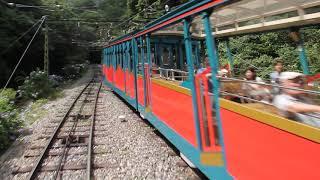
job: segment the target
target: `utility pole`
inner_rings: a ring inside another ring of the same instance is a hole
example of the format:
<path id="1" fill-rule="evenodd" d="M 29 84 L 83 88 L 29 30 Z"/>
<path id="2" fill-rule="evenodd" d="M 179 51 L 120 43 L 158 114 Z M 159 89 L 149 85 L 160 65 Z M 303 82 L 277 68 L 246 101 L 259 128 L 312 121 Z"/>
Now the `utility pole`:
<path id="1" fill-rule="evenodd" d="M 44 45 L 44 71 L 47 75 L 48 77 L 49 75 L 49 51 L 48 36 L 48 25 L 49 24 L 45 23 L 45 30 Z"/>

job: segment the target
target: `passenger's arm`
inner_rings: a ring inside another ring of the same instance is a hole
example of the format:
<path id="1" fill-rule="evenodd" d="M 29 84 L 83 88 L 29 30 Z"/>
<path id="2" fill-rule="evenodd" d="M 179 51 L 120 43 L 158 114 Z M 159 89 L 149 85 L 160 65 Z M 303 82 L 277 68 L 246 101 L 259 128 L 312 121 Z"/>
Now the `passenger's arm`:
<path id="1" fill-rule="evenodd" d="M 288 110 L 288 111 L 296 113 L 300 113 L 315 112 L 320 112 L 320 106 L 316 105 L 307 104 L 303 103 L 293 103 L 287 106 Z"/>

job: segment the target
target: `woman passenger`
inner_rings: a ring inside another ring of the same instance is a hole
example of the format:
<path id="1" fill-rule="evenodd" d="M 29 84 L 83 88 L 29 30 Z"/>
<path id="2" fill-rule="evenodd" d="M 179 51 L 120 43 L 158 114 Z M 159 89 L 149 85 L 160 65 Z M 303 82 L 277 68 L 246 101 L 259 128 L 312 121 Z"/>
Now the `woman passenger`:
<path id="1" fill-rule="evenodd" d="M 244 95 L 250 98 L 257 100 L 264 100 L 269 101 L 269 90 L 264 87 L 260 84 L 248 83 L 243 83 L 242 88 Z M 244 80 L 259 83 L 264 83 L 262 79 L 259 76 L 258 78 L 254 68 L 250 67 L 245 72 L 245 76 Z"/>
<path id="2" fill-rule="evenodd" d="M 245 80 L 250 81 L 263 82 L 261 78 L 259 77 L 257 77 L 255 69 L 252 67 L 248 68 L 245 72 Z"/>

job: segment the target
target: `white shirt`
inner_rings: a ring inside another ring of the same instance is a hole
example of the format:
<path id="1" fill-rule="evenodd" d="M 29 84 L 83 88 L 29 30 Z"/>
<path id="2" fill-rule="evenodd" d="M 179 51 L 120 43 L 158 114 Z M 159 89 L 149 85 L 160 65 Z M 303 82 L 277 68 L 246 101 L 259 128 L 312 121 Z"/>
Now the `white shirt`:
<path id="1" fill-rule="evenodd" d="M 270 78 L 272 83 L 279 83 L 279 81 L 280 73 L 276 71 L 275 71 L 270 74 Z"/>
<path id="2" fill-rule="evenodd" d="M 274 105 L 280 110 L 280 114 L 283 116 L 287 118 L 290 118 L 297 121 L 313 126 L 318 127 L 320 127 L 320 113 L 293 113 L 288 111 L 288 107 L 293 105 L 296 103 L 300 103 L 304 104 L 306 102 L 302 102 L 302 100 L 301 100 L 285 94 L 280 94 L 282 95 L 277 95 L 274 100 Z"/>

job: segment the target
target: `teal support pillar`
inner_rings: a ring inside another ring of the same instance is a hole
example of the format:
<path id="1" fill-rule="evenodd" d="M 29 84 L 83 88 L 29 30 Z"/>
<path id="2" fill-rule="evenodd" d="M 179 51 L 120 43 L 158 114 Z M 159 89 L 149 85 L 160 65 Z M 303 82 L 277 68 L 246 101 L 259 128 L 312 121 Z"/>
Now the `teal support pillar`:
<path id="1" fill-rule="evenodd" d="M 114 55 L 115 51 L 114 53 L 114 47 L 111 47 L 110 52 L 110 59 L 111 57 L 110 62 L 110 69 L 112 66 L 113 71 L 114 69 L 114 61 L 115 53 Z M 113 73 L 111 76 L 111 83 L 113 83 Z"/>
<path id="2" fill-rule="evenodd" d="M 123 64 L 124 80 L 124 85 L 125 95 L 127 92 L 127 86 L 126 88 L 127 83 L 125 82 L 127 82 L 127 78 L 126 74 L 127 70 L 127 62 L 128 60 L 126 54 L 127 56 L 127 52 L 126 43 L 125 41 L 122 45 L 123 51 Z"/>
<path id="3" fill-rule="evenodd" d="M 112 63 L 112 58 L 113 60 L 112 53 L 112 49 L 110 46 L 108 55 L 109 63 L 109 67 L 111 67 Z"/>
<path id="4" fill-rule="evenodd" d="M 119 58 L 121 58 L 120 53 L 120 47 L 121 46 L 117 45 L 117 69 L 119 67 L 121 59 Z"/>
<path id="5" fill-rule="evenodd" d="M 146 83 L 149 83 L 147 84 L 151 85 L 150 80 L 151 82 L 152 68 L 151 51 L 150 35 L 148 33 L 146 36 L 147 55 L 148 69 L 147 68 L 148 73 L 147 74 L 148 76 L 146 78 Z M 148 105 L 147 103 L 146 108 L 147 106 L 151 106 L 152 102 L 151 104 L 151 88 L 150 86 L 146 86 L 148 87 L 147 92 L 148 92 L 146 96 L 148 96 Z"/>
<path id="6" fill-rule="evenodd" d="M 303 73 L 307 75 L 310 74 L 309 65 L 308 66 L 308 61 L 305 49 L 303 40 L 300 40 L 298 44 L 297 43 L 297 48 L 299 53 L 299 57 L 303 72 Z"/>
<path id="7" fill-rule="evenodd" d="M 120 46 L 121 45 L 117 45 L 117 69 L 119 67 L 121 60 L 121 54 L 120 49 L 121 51 Z"/>
<path id="8" fill-rule="evenodd" d="M 113 69 L 114 69 L 115 53 L 115 51 L 114 47 L 111 47 L 110 53 L 111 61 L 112 62 L 110 62 Z"/>
<path id="9" fill-rule="evenodd" d="M 116 49 L 114 45 L 113 50 L 113 62 L 112 60 L 113 69 L 117 68 L 116 67 Z"/>
<path id="10" fill-rule="evenodd" d="M 117 68 L 120 67 L 121 67 L 121 45 L 119 45 L 117 46 L 118 50 L 117 57 L 118 57 L 118 61 Z"/>
<path id="11" fill-rule="evenodd" d="M 145 51 L 144 47 L 145 49 L 143 38 L 142 40 L 142 36 L 140 36 L 139 40 L 140 40 L 141 60 L 142 76 L 143 80 L 144 94 L 144 103 L 146 106 L 146 84 L 145 69 L 145 56 L 144 51 Z"/>
<path id="12" fill-rule="evenodd" d="M 299 53 L 299 58 L 302 69 L 304 74 L 308 75 L 310 72 L 309 68 L 308 61 L 304 45 L 304 42 L 301 34 L 298 28 L 292 28 L 290 33 L 289 35 L 296 44 L 297 45 L 297 49 Z"/>
<path id="13" fill-rule="evenodd" d="M 117 69 L 121 64 L 121 46 L 119 45 L 117 45 L 117 60 L 118 58 Z"/>
<path id="14" fill-rule="evenodd" d="M 219 139 L 219 140 L 222 150 L 224 162 L 224 166 L 226 166 L 225 150 L 223 134 L 222 129 L 222 125 L 220 113 L 219 94 L 219 83 L 217 78 L 216 77 L 219 65 L 218 54 L 211 28 L 210 20 L 210 16 L 209 13 L 205 12 L 202 14 L 202 18 L 206 36 L 206 43 L 210 64 L 212 71 L 212 80 L 213 84 L 214 104 L 216 112 L 216 119 L 218 127 Z"/>
<path id="15" fill-rule="evenodd" d="M 137 71 L 138 55 L 138 48 L 137 41 L 134 37 L 132 40 L 132 52 L 133 62 L 132 60 L 133 66 L 134 75 L 135 95 L 136 111 L 138 111 L 138 98 L 137 77 L 138 71 Z"/>
<path id="16" fill-rule="evenodd" d="M 126 42 L 126 66 L 128 73 L 130 70 L 130 42 Z"/>
<path id="17" fill-rule="evenodd" d="M 125 59 L 125 52 L 124 54 L 125 51 L 124 46 L 125 48 L 124 43 L 122 43 L 121 45 L 120 43 L 121 51 L 121 55 L 120 53 L 121 59 L 121 64 L 120 62 L 122 70 L 124 70 L 124 65 L 125 61 L 124 57 Z"/>
<path id="18" fill-rule="evenodd" d="M 106 50 L 106 62 L 107 66 L 109 66 L 110 58 L 110 50 L 108 47 Z"/>
<path id="19" fill-rule="evenodd" d="M 122 70 L 124 66 L 124 48 L 123 44 L 120 44 L 121 51 L 120 54 L 120 58 L 121 56 L 120 60 L 122 61 L 120 63 Z"/>
<path id="20" fill-rule="evenodd" d="M 118 65 L 121 69 L 122 67 L 122 44 L 119 44 L 118 47 L 119 48 L 118 51 L 118 55 L 119 61 Z"/>
<path id="21" fill-rule="evenodd" d="M 194 113 L 194 121 L 196 129 L 197 143 L 199 149 L 201 150 L 202 148 L 199 122 L 198 115 L 198 109 L 196 95 L 195 87 L 194 72 L 194 66 L 192 56 L 192 46 L 190 30 L 190 19 L 184 19 L 184 38 L 186 54 L 187 61 L 189 74 L 189 80 L 191 83 L 192 100 Z"/>
<path id="22" fill-rule="evenodd" d="M 132 70 L 131 68 L 133 66 L 131 65 L 132 61 L 131 54 L 130 56 L 130 51 L 132 47 L 131 48 L 131 43 L 129 40 L 127 43 L 127 51 L 128 65 L 128 70 L 130 74 Z"/>
<path id="23" fill-rule="evenodd" d="M 108 67 L 110 64 L 110 58 L 111 60 L 110 55 L 110 48 L 107 48 L 107 63 L 106 61 L 107 65 Z"/>
<path id="24" fill-rule="evenodd" d="M 106 65 L 109 66 L 109 59 L 110 61 L 109 52 L 109 48 L 107 48 L 106 51 Z"/>
<path id="25" fill-rule="evenodd" d="M 109 48 L 106 48 L 106 66 L 108 66 L 109 60 Z"/>
<path id="26" fill-rule="evenodd" d="M 118 45 L 115 45 L 115 71 L 117 69 L 118 63 Z"/>
<path id="27" fill-rule="evenodd" d="M 112 53 L 111 48 L 108 48 L 108 65 L 110 66 L 111 65 L 112 57 Z"/>
<path id="28" fill-rule="evenodd" d="M 114 54 L 114 69 L 116 69 L 117 63 L 117 47 L 115 44 L 114 49 L 115 53 Z"/>
<path id="29" fill-rule="evenodd" d="M 229 65 L 231 73 L 232 78 L 234 75 L 234 61 L 232 53 L 231 54 L 230 44 L 229 37 L 226 41 L 227 54 L 228 58 Z"/>
<path id="30" fill-rule="evenodd" d="M 111 48 L 108 48 L 108 65 L 110 68 L 112 57 L 111 52 Z"/>
<path id="31" fill-rule="evenodd" d="M 151 47 L 150 40 L 150 36 L 148 33 L 146 36 L 147 50 L 147 60 L 149 65 L 147 66 L 149 67 L 148 70 L 149 72 L 148 73 L 150 76 L 152 66 L 151 53 Z"/>

